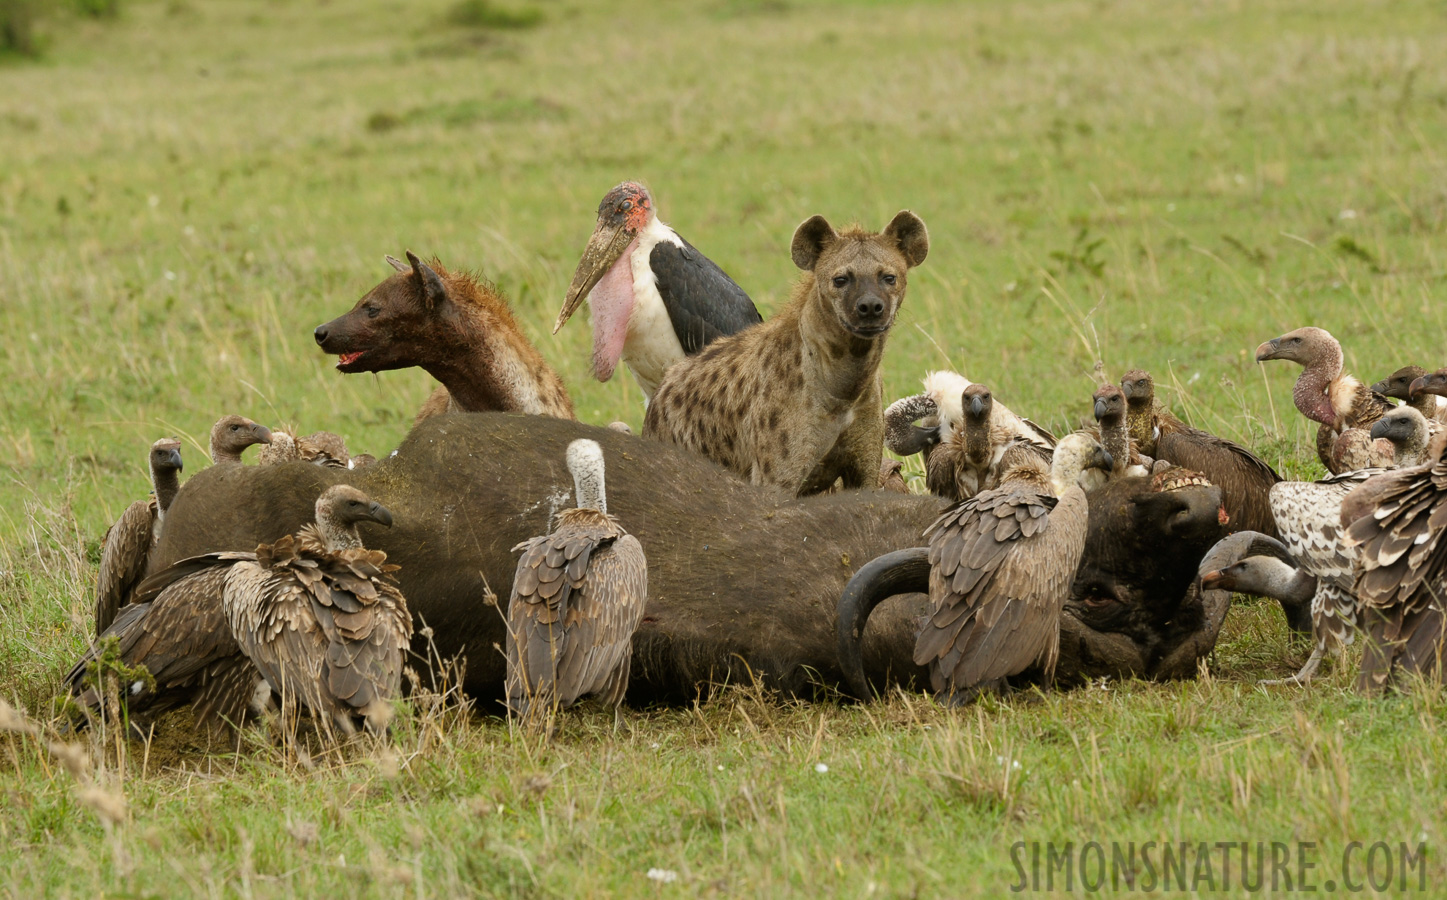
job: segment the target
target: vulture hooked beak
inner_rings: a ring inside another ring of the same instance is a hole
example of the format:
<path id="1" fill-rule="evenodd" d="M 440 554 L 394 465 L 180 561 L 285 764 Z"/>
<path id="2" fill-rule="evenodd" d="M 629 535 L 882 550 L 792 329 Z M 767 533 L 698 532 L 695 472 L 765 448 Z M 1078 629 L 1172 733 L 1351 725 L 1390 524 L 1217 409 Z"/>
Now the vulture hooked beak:
<path id="1" fill-rule="evenodd" d="M 1102 398 L 1095 401 L 1093 413 L 1095 419 L 1099 421 L 1105 417 L 1107 409 L 1105 400 Z"/>
<path id="2" fill-rule="evenodd" d="M 1087 463 L 1086 468 L 1095 468 L 1104 470 L 1108 472 L 1112 470 L 1114 466 L 1114 461 L 1112 455 L 1098 444 Z"/>
<path id="3" fill-rule="evenodd" d="M 1276 355 L 1280 349 L 1281 338 L 1277 337 L 1260 344 L 1256 350 L 1255 356 L 1256 362 L 1263 362 L 1268 360 L 1277 359 Z"/>
<path id="4" fill-rule="evenodd" d="M 388 528 L 392 526 L 393 522 L 393 518 L 390 512 L 378 503 L 372 502 L 368 510 L 367 519 Z"/>
<path id="5" fill-rule="evenodd" d="M 1423 393 L 1441 396 L 1447 396 L 1447 375 L 1439 372 L 1428 374 L 1415 379 L 1409 387 L 1409 398 L 1415 398 L 1418 394 Z"/>
<path id="6" fill-rule="evenodd" d="M 1216 570 L 1201 575 L 1200 584 L 1202 590 L 1229 589 L 1222 585 L 1226 578 L 1225 570 Z"/>
<path id="7" fill-rule="evenodd" d="M 1394 420 L 1384 418 L 1378 420 L 1372 427 L 1370 431 L 1370 436 L 1372 439 L 1387 438 Z"/>
<path id="8" fill-rule="evenodd" d="M 183 471 L 183 466 L 181 454 L 179 449 L 170 449 L 167 454 L 167 461 L 170 466 L 178 471 Z"/>
<path id="9" fill-rule="evenodd" d="M 981 397 L 976 396 L 971 399 L 970 406 L 971 415 L 976 418 L 982 416 L 984 411 L 984 402 Z"/>
<path id="10" fill-rule="evenodd" d="M 257 439 L 258 443 L 265 444 L 272 444 L 272 433 L 270 429 L 265 426 L 258 424 L 253 424 L 252 429 Z"/>

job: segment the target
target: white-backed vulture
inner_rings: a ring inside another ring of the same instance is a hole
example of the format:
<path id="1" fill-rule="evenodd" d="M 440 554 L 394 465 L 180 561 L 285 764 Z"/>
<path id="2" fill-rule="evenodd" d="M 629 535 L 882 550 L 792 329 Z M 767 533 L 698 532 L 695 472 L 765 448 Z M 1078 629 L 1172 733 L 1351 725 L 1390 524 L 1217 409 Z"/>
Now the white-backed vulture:
<path id="1" fill-rule="evenodd" d="M 1306 663 L 1288 682 L 1305 684 L 1312 678 L 1325 655 L 1339 656 L 1343 648 L 1352 643 L 1358 615 L 1358 602 L 1353 589 L 1353 565 L 1357 552 L 1345 542 L 1340 521 L 1342 501 L 1354 488 L 1382 470 L 1364 469 L 1331 476 L 1316 482 L 1281 482 L 1271 488 L 1270 503 L 1280 537 L 1301 569 L 1317 579 L 1317 588 L 1312 600 L 1313 650 Z"/>
<path id="2" fill-rule="evenodd" d="M 1374 693 L 1409 676 L 1440 677 L 1444 629 L 1444 600 L 1447 596 L 1447 434 L 1441 434 L 1432 440 L 1427 464 L 1391 472 L 1369 482 L 1360 489 L 1367 502 L 1353 498 L 1357 512 L 1365 506 L 1369 511 L 1350 523 L 1345 540 L 1356 548 L 1355 589 L 1364 609 L 1365 648 L 1357 685 L 1359 691 Z"/>
<path id="3" fill-rule="evenodd" d="M 319 465 L 341 468 L 349 468 L 350 457 L 343 439 L 335 433 L 320 431 L 297 439 L 298 452 L 303 460 Z"/>
<path id="4" fill-rule="evenodd" d="M 1049 466 L 1051 451 L 1041 442 L 1020 441 L 1018 419 L 1006 411 L 997 417 L 991 390 L 983 384 L 973 383 L 963 390 L 960 405 L 960 419 L 942 435 L 939 443 L 929 451 L 926 473 L 926 484 L 931 493 L 957 502 L 998 486 L 1003 473 L 1002 461 L 1006 448 L 1019 441 L 1034 449 L 1044 465 Z"/>
<path id="5" fill-rule="evenodd" d="M 1422 366 L 1408 365 L 1399 369 L 1384 379 L 1372 385 L 1371 390 L 1386 397 L 1403 401 L 1404 405 L 1414 408 L 1430 421 L 1435 421 L 1440 424 L 1447 424 L 1447 398 L 1440 397 L 1420 392 L 1414 395 L 1412 391 L 1413 383 L 1429 374 Z"/>
<path id="6" fill-rule="evenodd" d="M 633 635 L 641 620 L 647 599 L 647 566 L 642 545 L 607 512 L 603 454 L 597 442 L 583 438 L 569 443 L 565 460 L 575 482 L 576 507 L 559 512 L 552 532 L 513 547 L 521 551 L 507 613 L 507 706 L 527 722 L 537 722 L 589 695 L 616 709 L 621 703 L 628 684 Z"/>
<path id="7" fill-rule="evenodd" d="M 1092 393 L 1093 415 L 1097 423 L 1095 429 L 1087 429 L 1085 433 L 1098 439 L 1104 449 L 1111 457 L 1113 464 L 1109 471 L 1089 471 L 1083 478 L 1083 485 L 1088 492 L 1103 487 L 1107 480 L 1150 475 L 1153 461 L 1143 457 L 1128 432 L 1126 421 L 1126 406 L 1124 394 L 1115 384 L 1106 383 Z"/>
<path id="8" fill-rule="evenodd" d="M 1274 538 L 1277 534 L 1269 502 L 1269 487 L 1283 480 L 1270 466 L 1250 451 L 1233 442 L 1188 425 L 1178 419 L 1156 399 L 1152 377 L 1146 371 L 1135 369 L 1122 376 L 1121 389 L 1127 403 L 1127 427 L 1140 452 L 1147 456 L 1198 472 L 1222 488 L 1232 529 L 1257 532 Z"/>
<path id="9" fill-rule="evenodd" d="M 886 457 L 882 462 L 879 476 L 878 487 L 883 490 L 904 494 L 910 493 L 907 483 L 902 473 L 903 464 L 898 460 Z"/>
<path id="10" fill-rule="evenodd" d="M 962 445 L 967 402 L 963 396 L 973 383 L 955 372 L 937 371 L 927 374 L 923 382 L 925 392 L 893 402 L 884 413 L 886 446 L 894 453 L 905 456 L 923 452 L 927 479 L 931 490 L 953 500 L 963 499 L 968 493 L 936 491 L 936 485 L 948 485 L 957 480 L 950 471 L 936 472 L 937 464 L 932 462 L 941 445 L 955 438 Z M 1013 439 L 1023 440 L 1038 447 L 1047 461 L 1056 439 L 1049 432 L 1029 420 L 1019 416 L 991 398 L 988 415 L 991 440 L 997 450 Z M 954 466 L 959 454 L 946 451 L 940 458 L 945 465 Z"/>
<path id="11" fill-rule="evenodd" d="M 1434 397 L 1437 404 L 1434 418 L 1440 422 L 1447 423 L 1447 366 L 1434 372 L 1423 374 L 1414 380 L 1409 387 L 1409 397 L 1413 400 L 1419 400 L 1423 397 Z"/>
<path id="12" fill-rule="evenodd" d="M 165 513 L 179 489 L 179 474 L 183 469 L 179 440 L 170 437 L 154 442 L 147 456 L 154 494 L 150 499 L 133 502 L 108 530 L 103 538 L 94 614 L 95 632 L 98 636 L 110 626 L 120 608 L 130 602 L 132 592 L 144 573 L 151 549 L 158 540 Z"/>
<path id="13" fill-rule="evenodd" d="M 274 465 L 287 462 L 296 461 L 301 459 L 296 436 L 293 430 L 287 426 L 282 426 L 271 431 L 271 440 L 261 447 L 258 456 L 258 465 Z"/>
<path id="14" fill-rule="evenodd" d="M 214 464 L 231 463 L 241 464 L 241 452 L 253 444 L 269 444 L 272 439 L 271 430 L 240 415 L 227 415 L 218 420 L 213 426 L 210 437 L 210 452 Z"/>
<path id="15" fill-rule="evenodd" d="M 185 559 L 145 579 L 137 588 L 135 602 L 125 608 L 67 675 L 68 688 L 81 704 L 102 713 L 103 697 L 89 682 L 89 669 L 107 639 L 116 639 L 119 661 L 129 668 L 144 666 L 154 681 L 151 685 L 140 679 L 124 687 L 128 721 L 138 726 L 149 723 L 166 710 L 189 703 L 194 707 L 196 724 L 206 728 L 238 727 L 270 696 L 259 673 L 242 652 L 233 636 L 222 606 L 227 572 L 236 563 L 255 559 L 254 553 L 222 552 Z"/>
<path id="16" fill-rule="evenodd" d="M 1414 407 L 1403 404 L 1385 415 L 1373 425 L 1370 434 L 1374 440 L 1388 440 L 1393 447 L 1394 463 L 1396 467 L 1405 468 L 1421 465 L 1428 460 L 1427 452 L 1431 439 L 1444 427 L 1425 417 Z"/>
<path id="17" fill-rule="evenodd" d="M 1310 420 L 1320 423 L 1317 440 L 1318 455 L 1328 470 L 1336 475 L 1353 468 L 1343 462 L 1336 445 L 1341 434 L 1350 429 L 1367 430 L 1393 406 L 1385 397 L 1374 393 L 1353 376 L 1342 373 L 1343 355 L 1340 343 L 1328 332 L 1318 327 L 1303 327 L 1258 345 L 1255 356 L 1257 361 L 1290 360 L 1304 366 L 1293 387 L 1293 401 L 1297 409 Z"/>
<path id="18" fill-rule="evenodd" d="M 929 667 L 933 689 L 952 706 L 971 701 L 982 691 L 1004 688 L 1006 679 L 1035 667 L 1041 669 L 1047 682 L 1052 679 L 1059 650 L 1059 621 L 1084 549 L 1089 507 L 1078 477 L 1088 467 L 1110 467 L 1110 456 L 1093 440 L 1072 434 L 1057 446 L 1049 470 L 1029 443 L 1017 440 L 1005 454 L 1002 484 L 954 505 L 928 528 L 930 613 L 917 640 L 913 661 Z M 1066 489 L 1057 497 L 1053 485 L 1063 485 Z"/>
<path id="19" fill-rule="evenodd" d="M 227 575 L 224 602 L 225 614 L 239 646 L 282 700 L 301 699 L 316 718 L 336 724 L 347 735 L 354 731 L 354 717 L 362 717 L 369 732 L 384 732 L 393 712 L 390 703 L 400 692 L 403 661 L 414 627 L 405 599 L 389 574 L 397 568 L 387 564 L 385 552 L 364 548 L 357 525 L 367 521 L 391 527 L 392 514 L 361 491 L 348 485 L 333 485 L 316 500 L 316 525 L 257 548 L 255 560 L 236 563 Z"/>
<path id="20" fill-rule="evenodd" d="M 1317 579 L 1301 568 L 1286 546 L 1273 536 L 1248 530 L 1236 532 L 1224 538 L 1206 554 L 1199 567 L 1201 590 L 1222 590 L 1276 599 L 1280 604 L 1293 631 L 1310 635 L 1310 608 L 1317 589 Z"/>

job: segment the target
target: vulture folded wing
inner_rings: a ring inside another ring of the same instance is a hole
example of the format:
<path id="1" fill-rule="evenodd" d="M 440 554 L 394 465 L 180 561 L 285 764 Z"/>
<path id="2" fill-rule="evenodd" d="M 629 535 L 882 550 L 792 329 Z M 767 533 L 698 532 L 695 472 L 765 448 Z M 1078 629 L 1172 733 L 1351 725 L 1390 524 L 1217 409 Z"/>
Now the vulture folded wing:
<path id="1" fill-rule="evenodd" d="M 520 710 L 525 708 L 531 696 L 541 694 L 552 696 L 559 662 L 568 647 L 568 637 L 565 625 L 574 591 L 582 585 L 577 573 L 584 572 L 598 542 L 598 535 L 564 525 L 552 534 L 526 541 L 516 571 L 514 585 L 507 612 L 508 626 L 509 671 L 517 674 L 521 681 L 508 684 L 509 704 Z"/>
<path id="2" fill-rule="evenodd" d="M 1281 477 L 1265 462 L 1245 448 L 1233 442 L 1182 424 L 1162 428 L 1156 442 L 1156 458 L 1202 474 L 1222 489 L 1232 529 L 1257 531 L 1275 537 L 1277 532 L 1270 507 L 1269 492 L 1272 486 L 1282 481 Z"/>
<path id="3" fill-rule="evenodd" d="M 130 594 L 143 575 L 153 541 L 157 507 L 156 500 L 133 502 L 106 533 L 103 539 L 94 614 L 96 634 L 100 634 L 109 628 L 120 608 L 131 601 Z"/>
<path id="4" fill-rule="evenodd" d="M 316 713 L 322 702 L 319 680 L 327 645 L 326 639 L 313 611 L 314 595 L 289 567 L 264 567 L 259 564 L 240 563 L 231 570 L 226 581 L 224 599 L 227 615 L 238 645 L 278 695 L 301 698 Z"/>
<path id="5" fill-rule="evenodd" d="M 624 534 L 592 554 L 585 581 L 575 595 L 565 623 L 568 631 L 568 650 L 561 658 L 557 674 L 557 691 L 560 702 L 567 705 L 586 695 L 603 693 L 605 703 L 617 703 L 626 689 L 632 637 L 642 619 L 647 599 L 647 567 L 641 543 L 633 535 Z"/>

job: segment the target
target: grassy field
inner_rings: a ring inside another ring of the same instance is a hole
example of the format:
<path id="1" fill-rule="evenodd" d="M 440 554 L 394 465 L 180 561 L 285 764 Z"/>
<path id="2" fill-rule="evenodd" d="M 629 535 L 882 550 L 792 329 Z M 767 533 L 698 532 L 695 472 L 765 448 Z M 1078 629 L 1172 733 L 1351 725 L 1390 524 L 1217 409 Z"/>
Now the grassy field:
<path id="1" fill-rule="evenodd" d="M 795 275 L 786 250 L 794 225 L 812 213 L 878 228 L 906 207 L 931 227 L 931 256 L 915 274 L 885 360 L 886 395 L 913 393 L 926 369 L 952 366 L 1043 423 L 1063 428 L 1087 416 L 1096 373 L 1147 367 L 1178 415 L 1255 447 L 1288 475 L 1316 475 L 1311 433 L 1289 404 L 1295 366 L 1252 362 L 1256 343 L 1302 324 L 1325 326 L 1344 341 L 1348 369 L 1372 381 L 1408 362 L 1447 363 L 1447 7 L 1436 1 L 831 3 L 757 0 L 617 4 L 578 0 L 475 4 L 470 25 L 449 17 L 453 0 L 131 0 L 114 22 L 47 16 L 41 60 L 0 62 L 0 695 L 43 721 L 60 676 L 85 643 L 99 538 L 117 513 L 147 490 L 145 447 L 178 432 L 194 472 L 209 424 L 226 412 L 342 433 L 355 450 L 383 454 L 401 440 L 430 383 L 419 371 L 343 378 L 315 348 L 310 333 L 390 272 L 381 257 L 411 249 L 494 279 L 572 391 L 583 420 L 642 422 L 641 396 L 629 377 L 592 382 L 584 321 L 547 335 L 603 192 L 626 177 L 648 182 L 669 222 L 734 275 L 768 314 L 784 300 Z M 1010 853 L 1016 841 L 1317 841 L 1319 890 L 1351 841 L 1427 844 L 1426 886 L 1447 886 L 1447 697 L 1433 691 L 1367 703 L 1340 670 L 1309 691 L 1255 688 L 1254 679 L 1293 672 L 1301 659 L 1270 604 L 1234 606 L 1207 677 L 1185 684 L 1122 683 L 948 714 L 917 695 L 870 706 L 793 705 L 738 689 L 685 709 L 576 717 L 550 746 L 418 700 L 394 743 L 306 761 L 266 746 L 238 755 L 201 752 L 174 737 L 122 749 L 93 738 L 96 767 L 74 775 L 33 736 L 0 737 L 0 897 L 605 895 L 999 896 L 1019 880 Z"/>

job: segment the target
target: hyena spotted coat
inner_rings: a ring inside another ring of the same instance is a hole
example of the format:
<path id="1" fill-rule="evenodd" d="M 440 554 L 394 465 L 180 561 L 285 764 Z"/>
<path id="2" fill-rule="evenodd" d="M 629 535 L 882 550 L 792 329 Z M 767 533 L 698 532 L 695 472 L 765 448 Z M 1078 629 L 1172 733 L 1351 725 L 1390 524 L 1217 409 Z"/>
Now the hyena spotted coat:
<path id="1" fill-rule="evenodd" d="M 925 224 L 910 211 L 900 211 L 880 234 L 852 227 L 837 233 L 821 215 L 800 224 L 792 241 L 792 260 L 804 272 L 787 307 L 768 321 L 714 342 L 698 355 L 676 363 L 667 372 L 647 411 L 643 435 L 693 449 L 756 484 L 774 485 L 791 494 L 802 495 L 826 491 L 840 478 L 846 488 L 876 487 L 882 461 L 883 425 L 879 367 L 886 339 L 905 294 L 908 270 L 925 261 L 929 240 Z"/>

